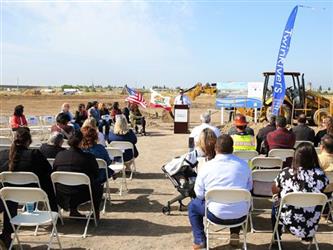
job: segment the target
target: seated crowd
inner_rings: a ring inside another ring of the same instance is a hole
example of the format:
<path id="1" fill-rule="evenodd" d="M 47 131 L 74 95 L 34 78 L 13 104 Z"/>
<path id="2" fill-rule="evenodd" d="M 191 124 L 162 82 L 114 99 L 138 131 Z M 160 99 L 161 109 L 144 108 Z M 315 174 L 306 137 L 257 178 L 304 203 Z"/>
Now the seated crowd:
<path id="1" fill-rule="evenodd" d="M 256 137 L 253 130 L 248 125 L 245 116 L 239 114 L 235 115 L 234 126 L 224 135 L 219 129 L 210 124 L 211 118 L 210 114 L 206 113 L 200 116 L 202 124 L 194 128 L 190 136 L 195 144 L 194 150 L 189 153 L 189 157 L 200 157 L 204 159 L 198 168 L 194 186 L 195 195 L 188 207 L 188 214 L 193 234 L 194 242 L 193 249 L 200 249 L 206 247 L 206 237 L 204 229 L 205 203 L 205 196 L 208 190 L 216 188 L 235 188 L 251 191 L 253 186 L 251 170 L 247 162 L 234 155 L 234 151 L 245 150 L 256 150 L 261 154 L 267 155 L 271 149 L 293 149 L 296 141 L 309 141 L 314 144 L 303 142 L 296 147 L 294 157 L 287 159 L 280 173 L 276 178 L 272 188 L 274 202 L 272 208 L 272 228 L 276 221 L 276 213 L 279 209 L 281 199 L 288 193 L 297 192 L 324 193 L 328 196 L 332 194 L 333 188 L 325 174 L 328 171 L 333 171 L 333 117 L 325 117 L 324 124 L 325 128 L 316 134 L 311 128 L 306 125 L 306 116 L 300 115 L 298 119 L 298 125 L 288 131 L 286 118 L 282 116 L 270 117 L 269 124 L 260 130 Z M 88 189 L 81 187 L 72 187 L 56 184 L 56 196 L 52 187 L 50 176 L 53 171 L 63 171 L 84 173 L 89 177 L 93 195 L 93 202 L 97 218 L 99 218 L 99 207 L 102 199 L 103 185 L 109 178 L 115 178 L 113 170 L 109 169 L 109 176 L 105 176 L 105 171 L 100 171 L 96 158 L 103 159 L 108 165 L 117 160 L 108 154 L 105 145 L 114 141 L 127 141 L 132 143 L 134 147 L 134 156 L 132 150 L 124 150 L 123 155 L 125 164 L 138 155 L 138 151 L 136 147 L 137 138 L 133 130 L 128 128 L 128 121 L 134 130 L 138 132 L 137 124 L 142 124 L 142 133 L 145 134 L 145 120 L 138 109 L 137 105 L 130 105 L 121 111 L 116 101 L 109 112 L 105 105 L 93 101 L 86 106 L 81 103 L 74 117 L 69 110 L 69 104 L 64 104 L 61 111 L 57 116 L 56 123 L 51 128 L 51 134 L 49 140 L 38 149 L 28 149 L 32 141 L 28 125 L 23 114 L 23 105 L 17 106 L 11 122 L 15 137 L 10 149 L 0 151 L 0 172 L 7 171 L 26 171 L 35 173 L 39 178 L 42 188 L 47 194 L 53 211 L 57 211 L 57 205 L 64 209 L 69 210 L 71 215 L 81 217 L 77 206 L 90 199 Z M 306 241 L 311 241 L 319 222 L 320 208 L 299 209 L 291 206 L 284 206 L 281 213 L 278 237 L 282 236 L 283 229 Z M 223 204 L 215 202 L 209 202 L 207 216 L 210 221 L 217 224 L 234 224 L 241 223 L 248 218 L 249 208 L 245 202 Z M 8 216 L 4 212 L 4 225 L 0 238 L 8 247 L 11 241 L 12 228 L 9 223 Z M 230 244 L 236 247 L 239 243 L 239 235 L 241 227 L 230 227 Z M 17 214 L 17 204 L 11 202 L 9 206 L 11 215 Z M 314 146 L 320 145 L 321 152 L 318 157 Z M 48 163 L 47 158 L 55 158 L 53 166 Z M 68 140 L 69 149 L 63 148 L 64 140 Z M 2 202 L 0 204 L 0 211 L 4 210 Z"/>
<path id="2" fill-rule="evenodd" d="M 110 143 L 114 141 L 124 141 L 131 142 L 134 147 L 134 156 L 131 150 L 125 150 L 123 156 L 125 165 L 131 165 L 126 161 L 130 161 L 139 154 L 135 145 L 137 142 L 136 134 L 128 126 L 127 119 L 123 113 L 117 111 L 120 105 L 116 103 L 110 113 L 106 108 L 104 104 L 100 105 L 96 101 L 86 106 L 92 105 L 87 112 L 84 104 L 79 104 L 79 108 L 74 117 L 70 111 L 70 107 L 68 103 L 63 104 L 60 112 L 56 117 L 56 123 L 51 126 L 51 133 L 47 142 L 42 144 L 39 149 L 33 149 L 29 148 L 32 141 L 29 125 L 23 113 L 24 109 L 23 105 L 18 105 L 11 120 L 11 125 L 14 132 L 14 138 L 12 144 L 9 149 L 0 151 L 0 172 L 9 171 L 22 171 L 35 173 L 38 176 L 41 187 L 48 195 L 52 211 L 58 211 L 57 205 L 70 212 L 70 216 L 80 217 L 85 216 L 78 212 L 77 207 L 91 198 L 87 187 L 76 186 L 68 186 L 60 184 L 56 184 L 56 196 L 52 187 L 51 174 L 56 171 L 77 172 L 86 174 L 89 178 L 92 190 L 93 202 L 96 213 L 96 218 L 99 219 L 99 209 L 102 198 L 104 183 L 110 178 L 116 178 L 112 169 L 108 167 L 108 176 L 107 177 L 105 169 L 99 169 L 97 159 L 101 159 L 105 161 L 108 166 L 115 161 L 119 160 L 111 156 L 106 149 L 106 142 Z M 8 248 L 12 240 L 11 235 L 13 231 L 6 213 L 4 213 L 4 225 L 0 240 Z M 17 212 L 17 204 L 10 201 L 8 205 L 11 215 L 15 216 Z M 48 158 L 54 158 L 53 166 L 50 165 Z M 0 211 L 4 211 L 4 205 L 0 201 Z M 137 119 L 145 120 L 136 113 L 135 113 Z M 129 107 L 134 110 L 133 106 L 137 106 L 134 104 Z M 65 140 L 68 145 L 64 147 Z M 105 116 L 111 114 L 110 118 Z M 137 127 L 135 122 L 133 128 Z M 114 128 L 110 129 L 112 123 Z M 130 110 L 129 115 L 133 113 Z"/>
<path id="3" fill-rule="evenodd" d="M 203 148 L 215 148 L 215 156 L 205 161 L 198 169 L 194 190 L 196 197 L 189 203 L 188 214 L 192 229 L 194 241 L 193 249 L 201 249 L 206 247 L 206 235 L 204 229 L 205 203 L 205 196 L 208 191 L 215 188 L 239 188 L 251 191 L 252 187 L 252 180 L 251 171 L 247 162 L 233 155 L 233 151 L 246 150 L 257 150 L 259 154 L 267 155 L 270 149 L 293 149 L 296 141 L 306 141 L 297 146 L 293 157 L 287 158 L 282 170 L 275 180 L 272 186 L 273 200 L 272 217 L 272 229 L 275 225 L 277 212 L 279 208 L 280 200 L 287 194 L 293 192 L 325 193 L 327 197 L 331 197 L 333 188 L 325 174 L 328 171 L 333 171 L 333 138 L 332 117 L 324 118 L 325 129 L 320 131 L 315 135 L 314 131 L 306 124 L 306 116 L 300 115 L 298 119 L 298 125 L 289 130 L 286 128 L 287 122 L 284 116 L 270 117 L 269 124 L 260 130 L 256 138 L 259 145 L 255 146 L 254 131 L 248 127 L 245 116 L 237 114 L 234 121 L 234 126 L 229 130 L 228 135 L 223 134 L 216 139 L 214 127 L 208 123 L 210 118 L 206 118 L 206 122 L 194 128 L 191 135 L 196 143 L 195 151 L 201 152 Z M 312 241 L 314 234 L 317 229 L 320 217 L 321 207 L 302 209 L 290 206 L 283 206 L 277 231 L 280 238 L 284 229 L 305 241 Z M 245 203 L 225 204 L 208 202 L 208 208 L 207 217 L 211 222 L 224 225 L 241 223 L 245 220 L 249 210 Z M 230 245 L 239 246 L 239 234 L 241 227 L 230 227 Z M 320 144 L 321 152 L 318 156 L 314 146 Z M 330 216 L 327 205 L 324 210 L 324 216 Z M 208 130 L 214 136 L 207 139 Z M 276 241 L 274 241 L 273 248 L 277 247 Z M 198 140 L 201 136 L 207 140 Z M 202 114 L 201 119 L 206 116 Z M 190 151 L 189 155 L 194 154 Z"/>

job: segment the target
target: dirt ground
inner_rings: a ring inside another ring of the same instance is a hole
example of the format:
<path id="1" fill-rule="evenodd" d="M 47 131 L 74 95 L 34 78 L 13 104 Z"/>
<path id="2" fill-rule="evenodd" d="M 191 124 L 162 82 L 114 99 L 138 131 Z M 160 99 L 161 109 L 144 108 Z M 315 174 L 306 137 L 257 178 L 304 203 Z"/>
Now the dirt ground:
<path id="1" fill-rule="evenodd" d="M 153 118 L 156 111 L 161 115 L 161 110 L 147 110 L 153 116 L 148 120 L 147 136 L 139 136 L 137 146 L 140 154 L 136 162 L 138 172 L 128 184 L 129 191 L 121 196 L 117 194 L 119 182 L 111 182 L 112 194 L 112 204 L 107 206 L 107 213 L 102 216 L 97 228 L 91 223 L 88 232 L 89 236 L 85 239 L 64 237 L 60 238 L 64 249 L 192 249 L 192 234 L 186 211 L 178 211 L 178 204 L 172 206 L 171 215 L 167 216 L 162 213 L 163 206 L 171 199 L 178 194 L 169 180 L 165 178 L 161 170 L 162 166 L 174 157 L 186 152 L 188 135 L 184 134 L 173 134 L 173 124 L 163 122 L 158 118 Z M 121 97 L 110 99 L 106 96 L 99 96 L 95 98 L 83 96 L 77 96 L 65 97 L 61 96 L 49 97 L 16 97 L 2 96 L 0 102 L 0 115 L 11 115 L 14 106 L 22 103 L 25 107 L 25 114 L 33 114 L 37 115 L 48 114 L 56 114 L 59 110 L 61 105 L 65 100 L 75 107 L 78 103 L 96 99 L 104 102 L 123 101 Z M 191 127 L 197 125 L 199 114 L 204 111 L 213 107 L 213 98 L 201 95 L 195 102 L 191 111 Z M 248 249 L 268 249 L 271 236 L 271 232 L 267 231 L 263 233 L 248 233 Z M 320 232 L 317 237 L 321 249 L 333 249 L 333 224 L 328 225 L 323 220 L 319 228 Z M 58 225 L 58 229 L 61 235 L 65 234 L 82 233 L 84 225 L 82 221 L 78 222 L 73 220 L 65 219 L 65 226 Z M 228 232 L 222 237 L 213 234 L 211 244 L 214 249 L 233 249 L 228 246 Z M 270 214 L 262 214 L 254 218 L 256 228 L 260 230 L 270 230 Z M 294 243 L 290 242 L 283 244 L 284 249 L 306 249 L 306 245 L 298 241 Z M 40 236 L 22 238 L 32 240 L 46 240 L 45 233 L 41 229 Z M 221 116 L 218 111 L 213 116 L 213 122 L 217 126 Z M 45 249 L 45 246 L 31 248 L 26 244 L 24 249 Z M 282 239 L 289 240 L 295 239 L 286 234 Z M 264 125 L 255 125 L 255 130 Z M 270 203 L 264 204 L 266 208 L 270 207 Z"/>

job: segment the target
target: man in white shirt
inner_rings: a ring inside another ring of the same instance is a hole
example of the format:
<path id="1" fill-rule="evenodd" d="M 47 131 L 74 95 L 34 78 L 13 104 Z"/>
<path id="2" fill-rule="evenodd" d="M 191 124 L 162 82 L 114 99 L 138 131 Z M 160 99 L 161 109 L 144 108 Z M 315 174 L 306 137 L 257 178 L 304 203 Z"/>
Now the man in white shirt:
<path id="1" fill-rule="evenodd" d="M 200 119 L 202 123 L 201 125 L 194 127 L 189 137 L 190 137 L 194 138 L 194 142 L 195 144 L 198 142 L 200 134 L 205 128 L 208 128 L 215 132 L 216 137 L 219 137 L 221 134 L 221 132 L 217 127 L 210 125 L 211 119 L 211 115 L 207 112 L 200 115 Z"/>
<path id="2" fill-rule="evenodd" d="M 206 247 L 206 239 L 204 229 L 203 218 L 205 214 L 205 193 L 209 190 L 215 188 L 237 188 L 251 190 L 252 188 L 252 180 L 251 171 L 245 161 L 233 155 L 233 141 L 230 135 L 222 134 L 217 140 L 215 148 L 216 154 L 215 158 L 205 163 L 198 175 L 195 184 L 194 190 L 196 194 L 196 198 L 191 201 L 188 208 L 189 218 L 192 228 L 194 239 L 193 249 L 200 249 Z M 243 202 L 228 204 L 209 202 L 207 215 L 208 219 L 217 224 L 232 224 L 244 222 L 249 211 L 249 204 Z M 241 227 L 230 228 L 231 233 L 230 242 L 231 246 L 237 246 L 239 243 L 239 234 Z"/>
<path id="3" fill-rule="evenodd" d="M 175 97 L 174 101 L 174 105 L 188 105 L 189 107 L 191 106 L 191 102 L 188 96 L 186 95 L 184 95 L 184 90 L 182 89 L 179 90 L 179 95 Z"/>

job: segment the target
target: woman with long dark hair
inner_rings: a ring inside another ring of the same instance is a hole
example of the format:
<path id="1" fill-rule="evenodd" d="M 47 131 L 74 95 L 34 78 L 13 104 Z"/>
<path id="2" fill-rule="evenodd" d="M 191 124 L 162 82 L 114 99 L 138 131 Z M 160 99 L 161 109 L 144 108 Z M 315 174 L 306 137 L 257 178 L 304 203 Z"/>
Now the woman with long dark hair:
<path id="1" fill-rule="evenodd" d="M 301 143 L 296 149 L 291 168 L 284 168 L 275 180 L 275 183 L 272 188 L 273 196 L 275 199 L 275 204 L 272 210 L 272 224 L 274 228 L 276 220 L 275 216 L 278 209 L 280 198 L 284 197 L 287 193 L 298 192 L 322 193 L 328 184 L 328 179 L 320 167 L 318 157 L 314 147 L 308 143 Z M 311 241 L 315 231 L 317 228 L 320 218 L 321 207 L 316 207 L 304 209 L 291 206 L 283 206 L 280 217 L 279 234 L 281 237 L 283 225 L 291 233 L 297 237 L 301 238 L 304 240 Z"/>
<path id="2" fill-rule="evenodd" d="M 30 132 L 29 128 L 25 127 L 19 127 L 16 131 L 14 140 L 9 150 L 4 150 L 0 151 L 0 172 L 7 171 L 20 171 L 31 172 L 37 175 L 42 189 L 47 193 L 50 205 L 53 211 L 57 211 L 57 207 L 54 193 L 50 176 L 52 169 L 48 161 L 38 149 L 28 149 L 32 141 Z M 2 234 L 0 235 L 0 239 L 4 242 L 6 246 L 11 243 L 11 238 L 12 228 L 9 222 L 9 219 L 6 213 L 4 212 L 4 225 Z M 17 203 L 8 202 L 12 216 L 16 215 L 17 211 Z M 3 208 L 3 204 L 1 202 L 0 210 L 4 211 Z"/>
<path id="3" fill-rule="evenodd" d="M 17 105 L 14 110 L 14 113 L 12 117 L 11 118 L 10 122 L 12 130 L 15 131 L 20 127 L 26 127 L 28 126 L 27 121 L 24 114 L 23 115 L 24 110 L 24 106 L 22 105 Z"/>

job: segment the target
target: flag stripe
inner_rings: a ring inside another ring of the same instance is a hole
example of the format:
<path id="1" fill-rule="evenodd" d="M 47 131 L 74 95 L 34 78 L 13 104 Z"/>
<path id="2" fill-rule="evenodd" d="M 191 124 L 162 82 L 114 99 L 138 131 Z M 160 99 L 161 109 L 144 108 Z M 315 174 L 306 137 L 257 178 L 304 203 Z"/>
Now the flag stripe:
<path id="1" fill-rule="evenodd" d="M 129 86 L 125 86 L 127 91 L 129 95 L 126 99 L 128 102 L 138 104 L 145 108 L 147 107 L 147 104 L 143 97 L 141 93 L 133 89 L 128 87 Z"/>

